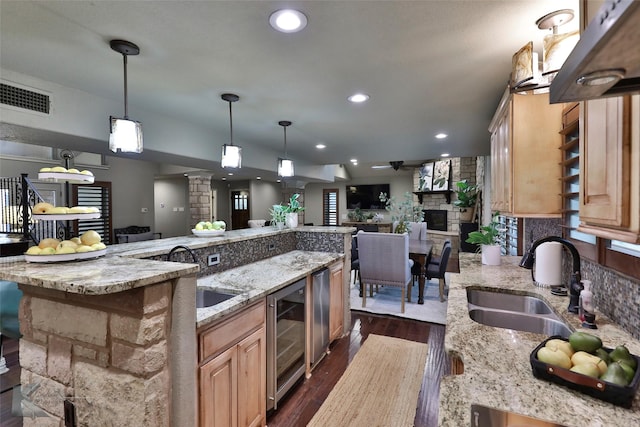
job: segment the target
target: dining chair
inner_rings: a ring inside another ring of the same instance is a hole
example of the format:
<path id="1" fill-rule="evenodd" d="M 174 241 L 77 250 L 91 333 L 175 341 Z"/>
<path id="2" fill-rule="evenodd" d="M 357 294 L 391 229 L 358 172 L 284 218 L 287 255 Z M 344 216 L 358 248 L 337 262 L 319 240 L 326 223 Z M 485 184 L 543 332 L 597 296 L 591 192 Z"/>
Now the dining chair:
<path id="1" fill-rule="evenodd" d="M 444 251 L 444 249 L 447 245 L 450 246 L 452 242 L 448 239 L 444 241 L 442 248 L 440 252 L 440 255 L 432 255 L 430 259 L 429 264 L 439 265 L 441 261 L 441 255 Z"/>
<path id="2" fill-rule="evenodd" d="M 361 231 L 357 233 L 358 245 L 358 255 L 360 263 L 360 288 L 362 299 L 362 307 L 366 307 L 366 285 L 370 285 L 372 293 L 373 285 L 400 287 L 402 291 L 401 304 L 401 312 L 404 313 L 405 305 L 406 290 L 410 291 L 410 287 L 412 279 L 411 268 L 413 261 L 409 259 L 409 238 L 407 234 L 368 232 Z"/>
<path id="3" fill-rule="evenodd" d="M 441 255 L 441 259 L 439 265 L 429 264 L 427 265 L 426 274 L 426 279 L 429 280 L 435 278 L 439 279 L 439 293 L 440 301 L 443 302 L 444 300 L 444 290 L 446 283 L 445 276 L 448 262 L 450 257 L 451 251 L 451 245 L 445 246 Z"/>
<path id="4" fill-rule="evenodd" d="M 355 284 L 359 278 L 360 262 L 358 258 L 358 245 L 357 236 L 352 236 L 351 255 L 351 271 L 354 271 L 354 278 L 353 283 Z"/>
<path id="5" fill-rule="evenodd" d="M 19 326 L 19 304 L 22 296 L 22 292 L 18 287 L 17 283 L 8 281 L 0 281 L 0 374 L 7 372 L 6 364 L 3 355 L 3 337 L 7 336 L 18 340 L 21 336 Z"/>

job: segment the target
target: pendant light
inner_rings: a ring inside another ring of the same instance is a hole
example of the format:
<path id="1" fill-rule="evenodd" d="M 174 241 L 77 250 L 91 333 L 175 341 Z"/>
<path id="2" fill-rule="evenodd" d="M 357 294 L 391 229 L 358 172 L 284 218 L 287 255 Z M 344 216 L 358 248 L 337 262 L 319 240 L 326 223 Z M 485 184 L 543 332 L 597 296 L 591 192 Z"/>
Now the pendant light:
<path id="1" fill-rule="evenodd" d="M 221 95 L 221 98 L 229 103 L 230 129 L 230 143 L 222 146 L 221 166 L 224 168 L 241 168 L 241 147 L 233 145 L 233 132 L 232 109 L 232 103 L 239 101 L 239 96 L 231 93 L 226 93 Z"/>
<path id="2" fill-rule="evenodd" d="M 284 158 L 278 158 L 278 165 L 277 169 L 278 173 L 278 176 L 285 177 L 290 177 L 294 176 L 294 165 L 292 160 L 287 158 L 287 149 L 286 128 L 293 123 L 290 121 L 279 121 L 278 124 L 283 127 L 284 131 Z"/>
<path id="3" fill-rule="evenodd" d="M 124 118 L 110 117 L 110 128 L 109 149 L 114 151 L 141 153 L 143 149 L 143 139 L 141 122 L 130 120 L 128 116 L 127 72 L 127 59 L 128 55 L 138 55 L 140 51 L 138 46 L 128 41 L 122 40 L 111 40 L 110 45 L 111 49 L 123 55 L 124 71 Z"/>

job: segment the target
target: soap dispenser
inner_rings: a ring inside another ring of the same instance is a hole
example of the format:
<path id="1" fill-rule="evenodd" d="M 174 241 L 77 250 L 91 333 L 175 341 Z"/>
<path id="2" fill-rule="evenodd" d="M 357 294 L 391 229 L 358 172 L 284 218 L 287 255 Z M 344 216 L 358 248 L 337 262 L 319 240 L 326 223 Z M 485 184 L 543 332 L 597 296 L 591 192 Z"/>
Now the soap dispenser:
<path id="1" fill-rule="evenodd" d="M 591 281 L 587 280 L 582 280 L 583 289 L 581 290 L 579 298 L 579 317 L 582 322 L 582 326 L 586 328 L 593 329 L 597 329 L 595 322 L 595 314 L 593 306 L 591 287 Z"/>

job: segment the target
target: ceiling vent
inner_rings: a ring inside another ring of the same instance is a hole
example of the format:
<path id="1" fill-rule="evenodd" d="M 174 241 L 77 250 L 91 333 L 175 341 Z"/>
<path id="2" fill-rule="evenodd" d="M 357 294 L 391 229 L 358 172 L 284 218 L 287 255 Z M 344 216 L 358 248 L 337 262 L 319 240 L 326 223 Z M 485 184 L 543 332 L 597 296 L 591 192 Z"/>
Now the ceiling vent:
<path id="1" fill-rule="evenodd" d="M 50 97 L 44 94 L 9 85 L 8 84 L 0 83 L 0 103 L 23 109 L 46 114 L 49 114 L 50 110 Z"/>

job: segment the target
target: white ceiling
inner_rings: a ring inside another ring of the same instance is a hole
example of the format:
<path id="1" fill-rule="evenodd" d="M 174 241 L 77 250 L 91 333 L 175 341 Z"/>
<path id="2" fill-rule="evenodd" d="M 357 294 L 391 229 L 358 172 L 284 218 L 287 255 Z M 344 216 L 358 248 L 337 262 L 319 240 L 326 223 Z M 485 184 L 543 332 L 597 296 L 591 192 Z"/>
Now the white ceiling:
<path id="1" fill-rule="evenodd" d="M 577 0 L 355 1 L 0 1 L 0 67 L 115 100 L 122 100 L 122 57 L 109 48 L 109 39 L 124 39 L 138 44 L 142 53 L 129 59 L 129 115 L 135 119 L 136 107 L 180 117 L 210 130 L 213 140 L 227 142 L 229 133 L 228 104 L 220 99 L 220 94 L 233 91 L 241 100 L 233 105 L 234 141 L 248 151 L 255 144 L 281 153 L 283 145 L 281 119 L 294 122 L 287 132 L 289 157 L 314 164 L 348 164 L 351 157 L 360 160 L 358 168 L 348 167 L 352 177 L 362 176 L 371 164 L 399 160 L 415 165 L 446 152 L 453 156 L 472 156 L 489 154 L 488 126 L 509 77 L 512 55 L 531 39 L 540 51 L 543 33 L 534 23 L 540 17 L 559 8 L 577 8 Z M 268 21 L 270 13 L 285 6 L 297 8 L 308 16 L 308 26 L 301 33 L 283 34 L 270 28 Z M 370 101 L 360 105 L 349 104 L 345 98 L 358 90 L 371 95 Z M 442 142 L 433 137 L 440 131 L 450 136 Z M 322 152 L 313 148 L 320 141 L 328 146 Z"/>

